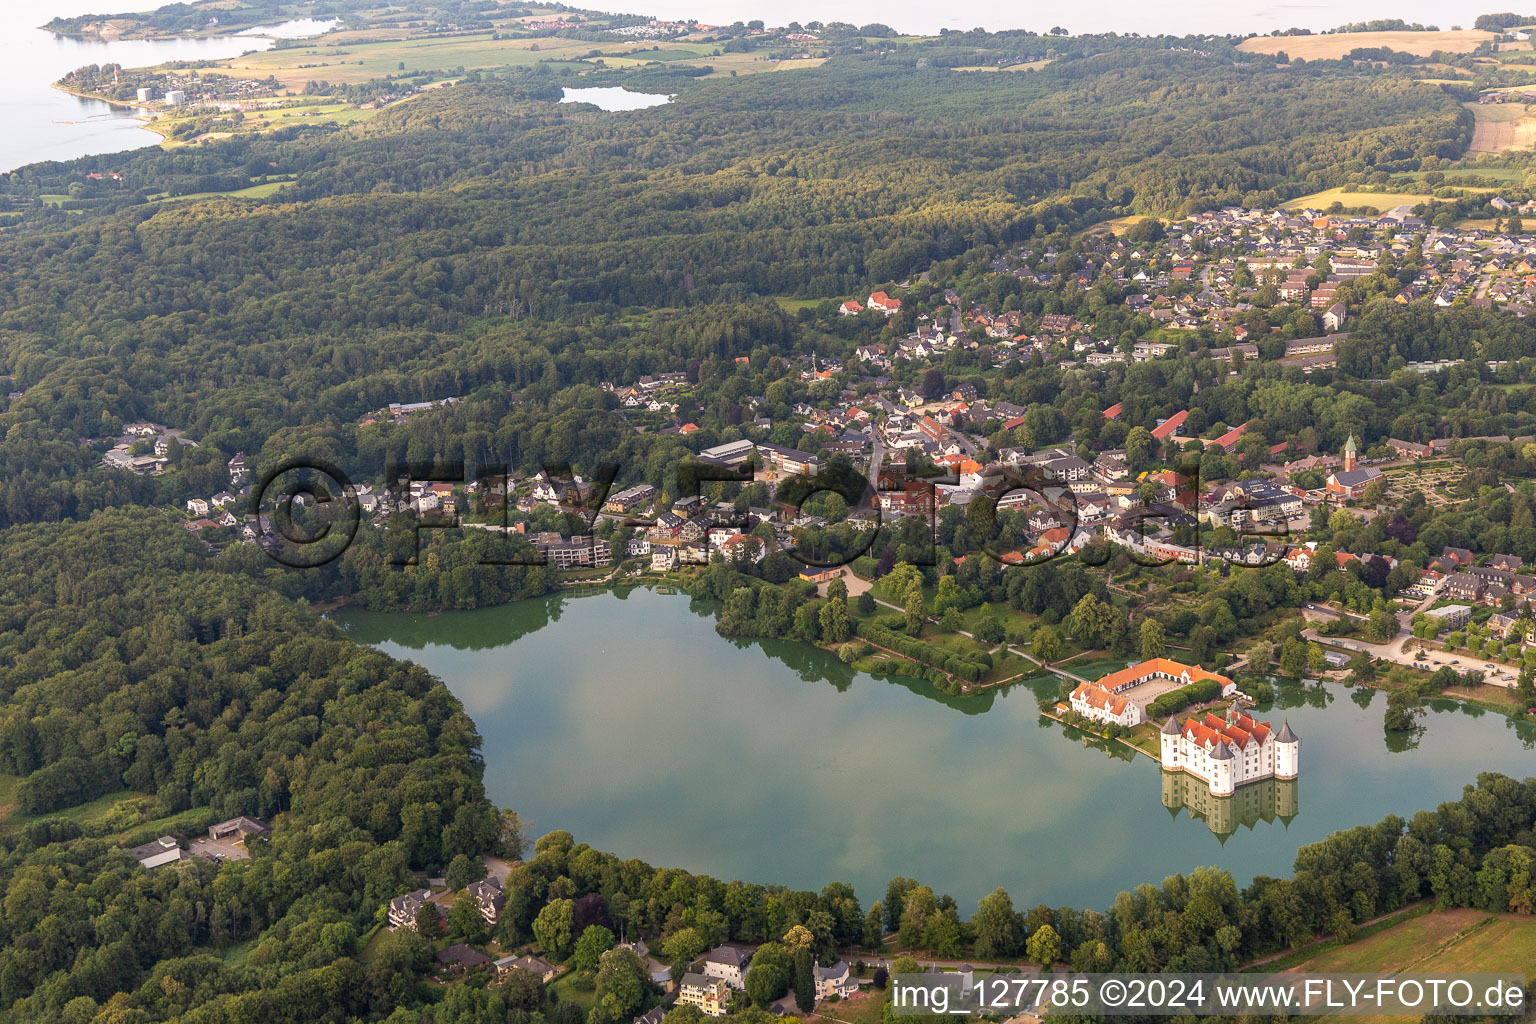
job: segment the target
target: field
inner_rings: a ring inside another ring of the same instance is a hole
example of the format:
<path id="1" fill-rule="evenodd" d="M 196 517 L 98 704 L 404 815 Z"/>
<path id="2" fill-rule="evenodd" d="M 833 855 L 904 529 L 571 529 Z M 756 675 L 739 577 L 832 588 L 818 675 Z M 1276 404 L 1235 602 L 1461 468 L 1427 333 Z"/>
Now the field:
<path id="1" fill-rule="evenodd" d="M 1292 972 L 1387 973 L 1440 974 L 1475 972 L 1521 972 L 1530 980 L 1536 965 L 1536 917 L 1507 914 L 1491 914 L 1467 908 L 1418 915 L 1354 942 L 1327 950 L 1294 968 Z M 1412 1020 L 1417 1018 L 1375 1016 L 1373 1020 Z"/>
<path id="2" fill-rule="evenodd" d="M 422 73 L 449 73 L 512 66 L 531 66 L 542 62 L 561 61 L 618 68 L 633 68 L 655 63 L 684 63 L 711 69 L 711 75 L 747 74 L 818 67 L 824 59 L 777 61 L 752 53 L 716 54 L 712 44 L 659 44 L 648 41 L 595 44 L 588 41 L 554 38 L 495 39 L 492 33 L 447 37 L 381 38 L 370 32 L 369 41 L 339 42 L 332 35 L 316 45 L 254 53 L 218 62 L 216 66 L 234 76 L 263 79 L 274 76 L 283 88 L 297 93 L 313 80 L 338 84 L 357 84 L 391 75 Z"/>
<path id="3" fill-rule="evenodd" d="M 1037 61 L 1027 62 L 1000 67 L 996 65 L 981 65 L 956 67 L 952 70 L 965 72 L 976 71 L 988 72 L 995 71 L 1022 71 L 1039 69 L 1051 63 L 1051 59 L 1043 59 Z"/>
<path id="4" fill-rule="evenodd" d="M 1469 179 L 1480 178 L 1492 179 L 1504 182 L 1519 183 L 1524 179 L 1524 169 L 1506 166 L 1479 166 L 1460 169 L 1442 170 L 1445 185 L 1456 187 L 1463 187 L 1462 182 Z M 1405 177 L 1421 180 L 1427 172 L 1422 171 L 1406 172 Z"/>
<path id="5" fill-rule="evenodd" d="M 1526 104 L 1490 104 L 1466 103 L 1477 121 L 1469 153 L 1496 153 L 1529 148 L 1536 143 L 1536 115 L 1531 114 Z"/>
<path id="6" fill-rule="evenodd" d="M 381 108 L 365 110 L 349 103 L 339 102 L 318 102 L 278 108 L 246 111 L 238 128 L 233 131 L 216 131 L 189 138 L 174 138 L 173 134 L 178 127 L 202 115 L 183 117 L 162 115 L 147 123 L 146 127 L 165 138 L 164 147 L 169 148 L 229 137 L 234 134 L 253 134 L 299 124 L 321 125 L 325 124 L 348 125 L 362 122 L 376 115 Z"/>
<path id="7" fill-rule="evenodd" d="M 336 84 L 359 84 L 391 74 L 452 71 L 461 67 L 466 70 L 505 66 L 530 65 L 552 58 L 575 59 L 596 49 L 591 42 L 563 39 L 494 39 L 490 33 L 443 38 L 416 38 L 347 45 L 329 44 L 264 51 L 214 63 L 234 76 L 264 79 L 273 75 L 285 89 L 299 91 L 310 81 L 326 81 Z M 617 55 L 641 48 L 641 44 L 605 47 Z"/>
<path id="8" fill-rule="evenodd" d="M 1381 214 L 1400 205 L 1416 205 L 1430 200 L 1432 196 L 1422 193 L 1373 193 L 1348 191 L 1342 188 L 1335 188 L 1297 198 L 1283 205 L 1289 209 L 1308 208 L 1326 210 L 1335 202 L 1341 202 L 1345 208 L 1374 207 Z"/>
<path id="9" fill-rule="evenodd" d="M 1494 33 L 1475 30 L 1430 32 L 1400 31 L 1345 33 L 1304 36 L 1256 36 L 1243 41 L 1238 49 L 1254 53 L 1277 53 L 1283 51 L 1290 57 L 1308 60 L 1337 59 L 1357 48 L 1387 48 L 1420 56 L 1429 56 L 1436 50 L 1459 53 L 1470 52 L 1483 42 L 1493 38 Z"/>

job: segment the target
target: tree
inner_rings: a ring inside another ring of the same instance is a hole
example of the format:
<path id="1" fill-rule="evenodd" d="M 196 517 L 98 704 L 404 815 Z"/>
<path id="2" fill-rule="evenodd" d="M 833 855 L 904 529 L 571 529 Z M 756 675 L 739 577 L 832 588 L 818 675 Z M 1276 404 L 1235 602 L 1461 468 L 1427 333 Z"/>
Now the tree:
<path id="1" fill-rule="evenodd" d="M 472 859 L 461 852 L 453 858 L 445 874 L 445 879 L 448 889 L 455 892 L 463 889 L 474 882 L 486 877 L 486 870 L 483 862 L 478 859 Z"/>
<path id="2" fill-rule="evenodd" d="M 709 946 L 697 930 L 691 927 L 685 927 L 677 930 L 663 943 L 662 950 L 667 959 L 676 964 L 681 963 L 685 964 L 692 961 Z"/>
<path id="3" fill-rule="evenodd" d="M 1293 636 L 1288 638 L 1282 643 L 1279 663 L 1281 670 L 1285 675 L 1297 678 L 1304 676 L 1307 670 L 1307 644 L 1298 637 Z"/>
<path id="4" fill-rule="evenodd" d="M 972 632 L 976 640 L 990 647 L 1002 642 L 1005 637 L 1003 626 L 990 612 L 990 607 L 984 603 L 981 608 L 981 613 Z"/>
<path id="5" fill-rule="evenodd" d="M 568 958 L 572 950 L 574 922 L 574 904 L 571 899 L 563 898 L 550 901 L 539 913 L 533 924 L 534 937 L 543 952 L 552 959 L 563 962 Z"/>
<path id="6" fill-rule="evenodd" d="M 482 941 L 486 931 L 485 921 L 475 901 L 468 893 L 460 892 L 456 898 L 448 914 L 448 926 L 449 934 L 470 942 Z"/>
<path id="7" fill-rule="evenodd" d="M 1049 966 L 1057 960 L 1061 953 L 1061 939 L 1052 925 L 1045 924 L 1035 930 L 1029 937 L 1027 945 L 1027 952 L 1030 959 L 1043 966 Z"/>
<path id="8" fill-rule="evenodd" d="M 604 926 L 595 924 L 587 927 L 576 942 L 570 961 L 571 969 L 578 971 L 596 971 L 602 954 L 613 948 L 615 941 L 614 933 Z"/>
<path id="9" fill-rule="evenodd" d="M 914 579 L 907 587 L 904 603 L 904 622 L 906 631 L 911 635 L 915 636 L 919 634 L 925 617 L 925 611 L 921 584 L 919 579 Z"/>
<path id="10" fill-rule="evenodd" d="M 417 933 L 422 937 L 430 940 L 441 936 L 443 930 L 441 909 L 437 904 L 429 900 L 423 903 L 416 913 L 414 920 Z"/>
<path id="11" fill-rule="evenodd" d="M 815 984 L 812 953 L 808 947 L 802 947 L 794 952 L 794 969 L 793 986 L 797 1008 L 803 1012 L 810 1012 L 815 1007 Z"/>
<path id="12" fill-rule="evenodd" d="M 1017 954 L 1019 934 L 1019 922 L 1008 893 L 1000 886 L 980 901 L 977 912 L 972 921 L 976 934 L 975 952 L 978 958 L 991 960 L 1011 957 Z"/>
<path id="13" fill-rule="evenodd" d="M 1423 714 L 1423 709 L 1417 705 L 1407 693 L 1401 690 L 1395 690 L 1388 694 L 1383 726 L 1389 731 L 1398 732 L 1406 732 L 1414 729 L 1418 718 Z"/>
<path id="14" fill-rule="evenodd" d="M 846 641 L 850 634 L 850 622 L 845 599 L 833 598 L 822 602 L 819 614 L 822 639 L 829 643 L 840 643 Z"/>
<path id="15" fill-rule="evenodd" d="M 1031 652 L 1041 663 L 1048 663 L 1060 655 L 1062 650 L 1062 642 L 1059 632 L 1053 627 L 1045 623 L 1036 628 L 1030 639 Z"/>
<path id="16" fill-rule="evenodd" d="M 639 1012 L 644 1002 L 648 978 L 645 966 L 635 952 L 626 948 L 613 948 L 602 953 L 599 959 L 595 993 L 598 1001 L 612 1000 L 616 1005 L 619 1020 L 627 1020 Z M 589 932 L 600 926 L 591 926 Z"/>
<path id="17" fill-rule="evenodd" d="M 1142 661 L 1165 657 L 1166 653 L 1165 633 L 1161 622 L 1152 618 L 1144 619 L 1139 630 L 1139 651 Z"/>
<path id="18" fill-rule="evenodd" d="M 1108 636 L 1116 614 L 1114 608 L 1090 592 L 1081 597 L 1070 614 L 1069 627 L 1077 638 L 1088 647 L 1101 647 Z"/>
<path id="19" fill-rule="evenodd" d="M 788 950 L 780 943 L 769 942 L 762 944 L 754 955 L 752 963 L 745 980 L 746 990 L 754 1005 L 766 1007 L 786 993 L 789 989 L 793 960 Z"/>

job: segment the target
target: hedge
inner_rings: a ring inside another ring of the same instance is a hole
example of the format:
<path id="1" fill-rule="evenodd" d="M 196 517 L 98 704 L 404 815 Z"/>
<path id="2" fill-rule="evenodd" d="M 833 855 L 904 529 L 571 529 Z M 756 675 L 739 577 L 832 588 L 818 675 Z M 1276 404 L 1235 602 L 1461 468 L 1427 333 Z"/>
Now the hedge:
<path id="1" fill-rule="evenodd" d="M 1193 703 L 1215 699 L 1221 695 L 1221 683 L 1211 679 L 1205 679 L 1166 693 L 1153 700 L 1147 707 L 1148 716 L 1162 717 L 1175 713 Z"/>
<path id="2" fill-rule="evenodd" d="M 957 655 L 940 646 L 896 633 L 875 622 L 855 623 L 857 635 L 881 647 L 887 648 L 928 667 L 974 682 L 980 681 L 991 667 L 989 658 L 984 663 L 976 657 Z"/>

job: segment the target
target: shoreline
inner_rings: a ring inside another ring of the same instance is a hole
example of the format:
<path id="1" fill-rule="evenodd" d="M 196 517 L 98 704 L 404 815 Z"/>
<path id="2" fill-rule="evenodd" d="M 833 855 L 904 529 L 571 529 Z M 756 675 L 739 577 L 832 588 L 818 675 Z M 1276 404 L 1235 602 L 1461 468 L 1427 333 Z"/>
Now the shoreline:
<path id="1" fill-rule="evenodd" d="M 126 101 L 109 99 L 104 97 L 72 89 L 57 81 L 50 83 L 50 87 L 78 98 L 101 102 L 110 106 L 143 112 L 144 116 L 140 116 L 135 119 L 147 122 L 152 119 L 154 112 L 152 108 L 142 106 L 136 101 Z"/>

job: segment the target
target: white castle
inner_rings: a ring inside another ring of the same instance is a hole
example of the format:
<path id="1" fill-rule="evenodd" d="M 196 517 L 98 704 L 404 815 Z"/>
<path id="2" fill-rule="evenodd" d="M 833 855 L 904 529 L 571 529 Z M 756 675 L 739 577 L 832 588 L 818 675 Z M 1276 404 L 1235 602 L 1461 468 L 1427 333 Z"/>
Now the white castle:
<path id="1" fill-rule="evenodd" d="M 1225 719 L 1208 712 L 1200 722 L 1192 716 L 1181 724 L 1172 715 L 1161 729 L 1161 763 L 1164 770 L 1186 772 L 1206 782 L 1213 796 L 1230 796 L 1242 785 L 1263 779 L 1292 780 L 1298 778 L 1300 740 L 1285 722 L 1279 734 L 1274 734 L 1269 724 L 1257 721 L 1234 705 L 1229 707 Z"/>

